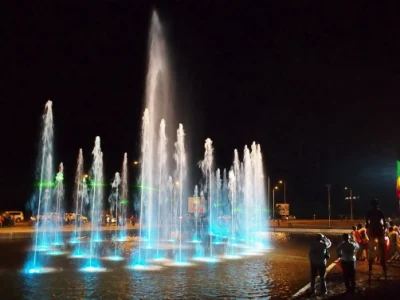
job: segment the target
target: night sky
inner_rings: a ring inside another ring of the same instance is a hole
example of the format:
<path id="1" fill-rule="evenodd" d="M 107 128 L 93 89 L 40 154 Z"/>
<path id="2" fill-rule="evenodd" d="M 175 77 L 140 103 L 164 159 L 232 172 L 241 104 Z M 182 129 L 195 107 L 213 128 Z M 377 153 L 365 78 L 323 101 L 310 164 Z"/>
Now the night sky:
<path id="1" fill-rule="evenodd" d="M 120 170 L 124 151 L 128 153 L 131 163 L 140 157 L 140 124 L 143 111 L 147 57 L 148 31 L 152 9 L 157 9 L 167 37 L 174 75 L 175 100 L 179 105 L 178 120 L 186 127 L 191 174 L 194 181 L 201 180 L 196 164 L 202 158 L 204 140 L 209 136 L 214 142 L 217 166 L 230 168 L 234 147 L 242 152 L 244 145 L 256 141 L 262 144 L 265 166 L 273 184 L 282 179 L 287 182 L 287 197 L 294 215 L 306 217 L 327 217 L 327 193 L 324 183 L 332 183 L 332 215 L 349 214 L 349 206 L 344 199 L 344 186 L 352 187 L 354 195 L 360 196 L 355 209 L 356 214 L 363 216 L 371 198 L 378 197 L 388 216 L 399 211 L 395 194 L 396 160 L 400 158 L 399 116 L 400 82 L 400 23 L 394 7 L 331 1 L 181 1 L 150 2 L 146 1 L 35 1 L 8 1 L 0 6 L 2 35 L 0 50 L 1 63 L 0 98 L 2 138 L 0 158 L 1 209 L 24 209 L 34 191 L 36 161 L 44 103 L 51 98 L 54 110 L 56 162 L 64 161 L 69 204 L 78 148 L 83 148 L 88 170 L 95 136 L 100 135 L 105 159 L 106 180 L 110 182 L 114 173 Z M 134 183 L 139 169 L 131 167 L 130 182 Z M 276 202 L 282 201 L 282 193 L 277 193 Z"/>

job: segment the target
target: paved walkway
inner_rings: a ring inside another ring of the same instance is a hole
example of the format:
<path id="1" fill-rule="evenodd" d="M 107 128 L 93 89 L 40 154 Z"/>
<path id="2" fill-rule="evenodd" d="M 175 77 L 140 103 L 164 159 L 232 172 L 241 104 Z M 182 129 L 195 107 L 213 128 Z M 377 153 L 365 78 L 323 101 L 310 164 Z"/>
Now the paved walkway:
<path id="1" fill-rule="evenodd" d="M 400 283 L 400 258 L 398 255 L 397 258 L 388 264 L 388 268 L 387 279 L 385 279 L 382 271 L 382 267 L 377 263 L 374 264 L 372 272 L 371 280 L 369 280 L 368 271 L 368 261 L 357 261 L 356 268 L 356 281 L 357 287 L 355 293 L 351 294 L 346 294 L 341 271 L 336 264 L 336 262 L 331 265 L 327 277 L 328 295 L 318 295 L 318 293 L 314 295 L 310 295 L 310 283 L 304 287 L 291 298 L 296 299 L 378 299 L 383 296 L 398 299 L 400 291 L 399 289 Z M 319 290 L 318 284 L 315 290 Z"/>

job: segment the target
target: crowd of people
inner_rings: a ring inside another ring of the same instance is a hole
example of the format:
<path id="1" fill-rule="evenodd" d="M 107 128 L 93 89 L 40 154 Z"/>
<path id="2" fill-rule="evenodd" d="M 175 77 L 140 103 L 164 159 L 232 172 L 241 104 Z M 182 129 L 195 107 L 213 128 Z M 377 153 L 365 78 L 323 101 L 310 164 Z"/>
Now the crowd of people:
<path id="1" fill-rule="evenodd" d="M 387 262 L 394 258 L 399 254 L 400 234 L 400 229 L 392 221 L 386 222 L 385 216 L 382 210 L 379 209 L 377 199 L 371 200 L 371 207 L 366 216 L 366 220 L 365 224 L 360 223 L 352 228 L 350 234 L 344 233 L 342 237 L 343 240 L 336 249 L 336 255 L 340 260 L 340 264 L 343 274 L 344 284 L 346 289 L 346 293 L 354 293 L 356 286 L 355 276 L 356 274 L 356 260 L 367 260 L 369 265 L 369 276 L 371 276 L 372 267 L 375 261 L 379 261 L 382 267 L 385 278 L 387 273 Z M 311 292 L 315 294 L 315 284 L 317 275 L 319 274 L 321 283 L 320 286 L 322 295 L 327 293 L 326 278 L 326 266 L 327 260 L 330 256 L 329 249 L 332 244 L 330 240 L 322 234 L 318 234 L 312 244 L 309 253 L 309 257 L 311 268 Z"/>

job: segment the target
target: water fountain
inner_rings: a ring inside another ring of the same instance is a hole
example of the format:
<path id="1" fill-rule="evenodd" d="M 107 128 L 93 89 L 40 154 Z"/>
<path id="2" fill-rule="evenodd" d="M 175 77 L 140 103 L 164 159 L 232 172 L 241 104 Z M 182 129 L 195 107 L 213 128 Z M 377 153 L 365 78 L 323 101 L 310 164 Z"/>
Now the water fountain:
<path id="1" fill-rule="evenodd" d="M 102 240 L 101 235 L 100 222 L 103 204 L 103 153 L 101 152 L 100 137 L 95 137 L 95 145 L 92 152 L 93 158 L 93 162 L 90 174 L 91 181 L 90 200 L 90 211 L 91 229 L 88 261 L 82 270 L 90 272 L 104 271 L 105 269 L 100 266 L 98 248 L 99 250 L 99 245 Z"/>
<path id="2" fill-rule="evenodd" d="M 63 209 L 64 201 L 64 187 L 63 183 L 64 175 L 63 176 L 64 168 L 63 163 L 60 163 L 59 167 L 59 171 L 56 176 L 55 191 L 55 205 L 52 211 L 56 213 L 53 214 L 54 225 L 56 225 L 52 227 L 54 232 L 54 239 L 52 244 L 53 246 L 53 251 L 49 253 L 53 255 L 61 252 L 56 252 L 56 247 L 63 245 L 63 239 L 61 230 L 61 226 L 63 226 L 64 218 L 64 207 Z"/>
<path id="3" fill-rule="evenodd" d="M 167 208 L 165 204 L 166 197 L 165 193 L 166 189 L 165 181 L 167 174 L 165 173 L 166 169 L 167 155 L 167 140 L 166 136 L 165 129 L 166 124 L 164 119 L 162 119 L 160 124 L 159 133 L 158 149 L 157 153 L 158 159 L 158 185 L 157 197 L 158 201 L 157 214 L 157 240 L 160 241 L 161 237 L 165 238 L 163 230 L 163 227 L 166 222 L 164 216 L 169 215 L 166 210 Z M 159 243 L 157 245 L 156 259 L 160 259 L 163 258 L 162 250 Z"/>
<path id="4" fill-rule="evenodd" d="M 119 231 L 119 235 L 118 239 L 119 241 L 123 241 L 127 240 L 126 224 L 127 220 L 127 206 L 129 202 L 128 197 L 128 158 L 127 153 L 124 153 L 124 156 L 122 165 L 121 182 L 120 203 L 120 224 L 121 228 Z"/>
<path id="5" fill-rule="evenodd" d="M 81 245 L 82 239 L 82 230 L 83 222 L 82 217 L 85 213 L 84 208 L 88 203 L 88 192 L 87 179 L 88 175 L 84 175 L 84 164 L 83 153 L 82 149 L 79 149 L 75 179 L 74 200 L 75 204 L 74 231 L 73 237 L 70 241 L 71 243 L 78 244 L 72 257 L 82 257 L 83 253 Z"/>
<path id="6" fill-rule="evenodd" d="M 47 219 L 52 202 L 52 189 L 54 186 L 53 177 L 54 179 L 53 152 L 53 120 L 52 103 L 49 99 L 46 104 L 44 109 L 42 130 L 37 169 L 37 178 L 38 182 L 37 187 L 37 198 L 36 196 L 37 202 L 31 203 L 32 213 L 36 218 L 34 243 L 33 248 L 33 257 L 28 260 L 26 270 L 30 273 L 40 273 L 49 270 L 44 265 L 43 256 L 38 253 L 44 250 L 48 250 L 50 242 L 49 238 L 49 234 L 44 228 L 38 229 L 41 227 L 45 227 Z"/>
<path id="7" fill-rule="evenodd" d="M 115 221 L 116 221 L 113 240 L 114 244 L 114 250 L 112 255 L 105 257 L 105 259 L 118 261 L 119 260 L 123 260 L 123 258 L 120 254 L 118 248 L 118 244 L 121 240 L 119 227 L 125 227 L 122 223 L 124 219 L 122 219 L 122 215 L 126 215 L 122 212 L 121 199 L 120 189 L 121 183 L 121 177 L 117 171 L 114 176 L 114 180 L 111 184 L 111 193 L 107 200 L 110 204 L 110 218 L 113 218 L 115 215 Z M 123 237 L 126 238 L 126 236 Z"/>
<path id="8" fill-rule="evenodd" d="M 129 229 L 140 236 L 135 241 L 132 252 L 132 261 L 128 267 L 143 270 L 155 270 L 159 265 L 190 266 L 192 260 L 210 262 L 219 262 L 223 257 L 236 258 L 242 255 L 252 255 L 258 250 L 263 249 L 265 240 L 259 233 L 266 230 L 266 196 L 264 188 L 263 165 L 260 145 L 253 143 L 250 148 L 245 145 L 242 162 L 236 149 L 234 153 L 232 166 L 229 170 L 216 168 L 212 140 L 207 138 L 204 145 L 204 159 L 198 163 L 204 177 L 198 186 L 194 187 L 195 209 L 194 214 L 189 214 L 187 208 L 188 191 L 194 188 L 188 186 L 188 168 L 185 144 L 185 134 L 183 124 L 178 125 L 175 143 L 168 143 L 168 139 L 174 119 L 171 115 L 169 93 L 170 81 L 165 43 L 158 17 L 154 13 L 150 33 L 149 66 L 146 85 L 146 108 L 143 115 L 140 168 L 140 216 L 139 230 Z M 76 220 L 71 242 L 76 244 L 74 253 L 71 257 L 87 258 L 81 271 L 97 272 L 107 270 L 100 265 L 100 249 L 104 243 L 113 242 L 113 251 L 108 258 L 112 260 L 123 260 L 122 254 L 117 245 L 128 241 L 126 219 L 128 196 L 128 160 L 125 152 L 121 172 L 116 172 L 111 185 L 111 194 L 108 198 L 111 210 L 111 217 L 115 217 L 117 222 L 111 238 L 102 233 L 101 223 L 103 207 L 103 156 L 100 145 L 100 138 L 96 137 L 93 152 L 93 162 L 88 179 L 84 174 L 82 149 L 79 150 L 75 181 L 74 203 Z M 40 179 L 37 214 L 46 214 L 53 211 L 57 214 L 62 214 L 64 194 L 63 183 L 63 163 L 53 183 L 52 143 L 53 135 L 53 118 L 51 110 L 51 102 L 47 102 L 45 110 L 40 165 Z M 39 273 L 44 270 L 37 253 L 40 246 L 48 247 L 50 242 L 56 245 L 62 245 L 62 237 L 56 225 L 52 235 L 44 230 L 40 232 L 38 222 L 36 230 L 32 270 Z M 82 227 L 77 215 L 82 216 L 89 205 L 90 230 L 85 236 L 85 247 L 81 246 L 83 237 Z"/>

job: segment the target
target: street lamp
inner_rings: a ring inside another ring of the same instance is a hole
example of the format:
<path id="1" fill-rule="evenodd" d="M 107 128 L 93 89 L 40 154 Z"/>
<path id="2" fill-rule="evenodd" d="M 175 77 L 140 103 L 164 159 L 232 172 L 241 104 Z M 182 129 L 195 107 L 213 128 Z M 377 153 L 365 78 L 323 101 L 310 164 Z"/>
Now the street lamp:
<path id="1" fill-rule="evenodd" d="M 134 161 L 133 163 L 134 165 L 138 165 L 140 163 L 138 161 Z"/>
<path id="2" fill-rule="evenodd" d="M 279 184 L 283 184 L 284 190 L 284 202 L 286 205 L 286 182 L 282 180 L 281 181 L 280 179 Z"/>
<path id="3" fill-rule="evenodd" d="M 331 184 L 325 184 L 326 188 L 327 186 L 328 192 L 328 213 L 329 225 L 328 225 L 330 228 L 331 218 L 331 194 L 330 192 Z"/>
<path id="4" fill-rule="evenodd" d="M 85 173 L 84 178 L 88 178 L 89 177 L 87 173 L 86 175 Z"/>
<path id="5" fill-rule="evenodd" d="M 349 196 L 350 204 L 350 211 L 351 215 L 350 217 L 352 222 L 353 220 L 353 202 L 352 189 L 347 187 L 345 187 L 345 190 L 349 190 L 350 198 Z"/>
<path id="6" fill-rule="evenodd" d="M 272 216 L 274 220 L 275 218 L 275 191 L 279 189 L 279 187 L 277 186 L 275 186 L 272 192 L 272 196 L 273 204 L 272 204 L 273 206 L 272 211 L 273 215 Z"/>

